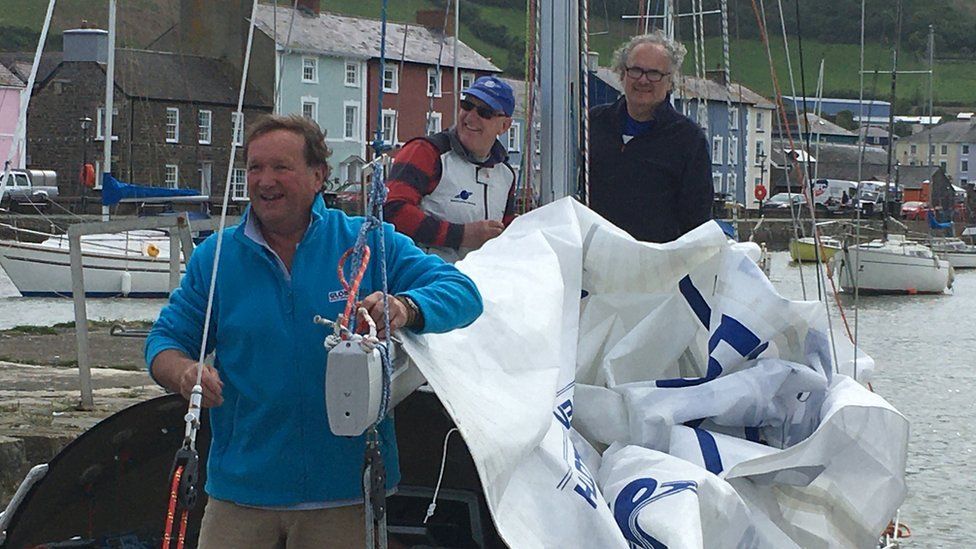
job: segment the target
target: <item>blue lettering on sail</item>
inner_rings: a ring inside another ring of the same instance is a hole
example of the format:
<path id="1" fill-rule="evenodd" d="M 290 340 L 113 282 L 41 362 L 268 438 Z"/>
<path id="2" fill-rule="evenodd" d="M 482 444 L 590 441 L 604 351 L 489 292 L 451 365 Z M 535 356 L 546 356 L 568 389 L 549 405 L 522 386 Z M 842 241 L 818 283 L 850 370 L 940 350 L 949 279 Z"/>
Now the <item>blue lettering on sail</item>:
<path id="1" fill-rule="evenodd" d="M 572 414 L 573 410 L 572 404 L 572 400 L 567 400 L 557 406 L 553 413 L 557 420 L 567 429 L 569 429 L 571 425 Z"/>
<path id="2" fill-rule="evenodd" d="M 574 474 L 577 484 L 573 490 L 578 494 L 595 510 L 597 506 L 596 497 L 597 491 L 594 479 L 583 462 L 579 452 L 573 447 L 574 457 Z"/>
<path id="3" fill-rule="evenodd" d="M 709 355 L 706 375 L 701 378 L 679 378 L 658 380 L 655 384 L 659 387 L 684 387 L 697 385 L 714 379 L 722 373 L 723 366 L 716 357 L 712 356 L 719 343 L 724 341 L 743 357 L 750 360 L 758 357 L 768 346 L 769 342 L 762 342 L 750 329 L 734 318 L 723 314 L 719 325 L 711 335 L 708 344 Z M 710 326 L 710 320 L 712 311 L 702 295 L 694 285 L 690 277 L 686 275 L 679 283 L 679 291 L 686 300 L 696 316 L 707 330 Z"/>
<path id="4" fill-rule="evenodd" d="M 654 478 L 639 478 L 628 483 L 620 492 L 614 502 L 613 513 L 616 522 L 632 549 L 667 549 L 667 546 L 642 529 L 638 523 L 639 514 L 651 503 L 687 490 L 697 493 L 697 483 L 693 481 L 672 481 L 659 484 Z"/>

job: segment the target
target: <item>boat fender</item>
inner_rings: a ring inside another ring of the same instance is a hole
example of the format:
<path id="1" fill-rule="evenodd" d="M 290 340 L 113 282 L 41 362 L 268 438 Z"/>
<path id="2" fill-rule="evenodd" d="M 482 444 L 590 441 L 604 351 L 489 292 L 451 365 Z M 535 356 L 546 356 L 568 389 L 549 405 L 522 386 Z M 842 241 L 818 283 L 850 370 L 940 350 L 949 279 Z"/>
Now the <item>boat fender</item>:
<path id="1" fill-rule="evenodd" d="M 155 258 L 159 256 L 160 250 L 155 244 L 150 243 L 146 247 L 145 252 L 149 257 Z"/>
<path id="2" fill-rule="evenodd" d="M 127 271 L 123 271 L 120 276 L 121 288 L 121 292 L 124 297 L 127 297 L 131 293 L 132 285 L 132 280 L 131 273 Z"/>

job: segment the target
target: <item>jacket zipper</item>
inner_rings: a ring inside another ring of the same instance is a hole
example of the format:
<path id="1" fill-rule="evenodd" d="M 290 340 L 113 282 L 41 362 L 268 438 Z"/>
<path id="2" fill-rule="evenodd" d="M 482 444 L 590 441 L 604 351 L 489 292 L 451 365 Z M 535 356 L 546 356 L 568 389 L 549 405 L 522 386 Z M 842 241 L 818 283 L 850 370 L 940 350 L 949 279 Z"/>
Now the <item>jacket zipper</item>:
<path id="1" fill-rule="evenodd" d="M 489 220 L 489 206 L 488 202 L 489 198 L 488 193 L 488 185 L 483 183 L 484 193 L 484 210 L 485 220 Z"/>

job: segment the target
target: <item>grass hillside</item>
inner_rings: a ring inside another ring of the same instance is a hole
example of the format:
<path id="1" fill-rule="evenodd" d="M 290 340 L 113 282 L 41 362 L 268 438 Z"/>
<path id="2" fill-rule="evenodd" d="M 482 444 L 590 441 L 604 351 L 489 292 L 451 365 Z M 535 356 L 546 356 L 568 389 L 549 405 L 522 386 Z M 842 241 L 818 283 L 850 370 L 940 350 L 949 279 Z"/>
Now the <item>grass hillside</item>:
<path id="1" fill-rule="evenodd" d="M 460 38 L 514 77 L 523 64 L 516 58 L 521 55 L 516 47 L 525 43 L 526 23 L 525 9 L 497 7 L 498 0 L 462 0 Z M 818 42 L 807 39 L 804 43 L 804 64 L 807 95 L 814 96 L 820 59 L 825 59 L 825 96 L 858 97 L 859 49 L 857 45 Z M 119 44 L 142 47 L 171 26 L 176 20 L 179 2 L 175 0 L 124 0 L 119 7 Z M 934 91 L 936 105 L 966 107 L 976 105 L 976 60 L 936 60 Z M 765 51 L 757 40 L 734 40 L 731 46 L 731 70 L 733 79 L 768 97 L 773 93 Z M 593 12 L 590 19 L 591 49 L 600 53 L 601 64 L 608 64 L 613 50 L 637 29 L 635 23 L 604 12 L 599 2 L 591 2 Z M 51 34 L 78 26 L 83 18 L 104 28 L 107 17 L 107 0 L 58 0 Z M 0 45 L 5 29 L 32 30 L 35 41 L 48 3 L 41 0 L 3 0 L 4 8 L 0 13 Z M 922 104 L 927 100 L 928 78 L 921 75 L 901 75 L 898 80 L 899 112 Z M 321 0 L 323 10 L 379 19 L 383 0 Z M 390 0 L 389 19 L 402 22 L 414 21 L 417 10 L 443 9 L 445 0 Z M 865 53 L 865 70 L 890 70 L 890 51 L 870 38 Z M 864 75 L 865 96 L 888 100 L 889 75 Z M 783 93 L 791 95 L 782 40 L 773 39 L 773 56 Z M 705 66 L 715 69 L 721 62 L 721 39 L 707 38 Z M 927 68 L 925 60 L 904 52 L 899 60 L 899 70 L 922 70 Z M 795 74 L 796 93 L 800 94 L 799 57 L 795 37 L 790 36 L 791 55 Z M 976 1 L 957 0 L 959 6 L 976 13 Z M 693 73 L 692 43 L 687 43 L 689 52 L 685 73 Z M 278 0 L 279 5 L 291 5 L 292 0 Z M 500 41 L 497 34 L 506 35 Z M 489 24 L 491 32 L 484 32 Z"/>

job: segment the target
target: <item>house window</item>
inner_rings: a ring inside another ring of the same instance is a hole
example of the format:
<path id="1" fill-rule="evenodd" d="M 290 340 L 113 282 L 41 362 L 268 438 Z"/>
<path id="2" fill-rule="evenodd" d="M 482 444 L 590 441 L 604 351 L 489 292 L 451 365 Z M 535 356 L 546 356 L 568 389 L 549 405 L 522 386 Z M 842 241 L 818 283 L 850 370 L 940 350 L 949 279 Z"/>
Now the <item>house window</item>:
<path id="1" fill-rule="evenodd" d="M 520 124 L 514 121 L 507 132 L 507 147 L 509 152 L 520 152 L 521 148 L 520 143 Z"/>
<path id="2" fill-rule="evenodd" d="M 397 142 L 396 136 L 397 132 L 397 112 L 394 110 L 388 110 L 384 109 L 382 115 L 382 137 L 385 144 L 392 145 Z"/>
<path id="3" fill-rule="evenodd" d="M 212 162 L 201 162 L 198 171 L 200 182 L 200 193 L 205 196 L 209 196 L 211 194 L 212 184 Z"/>
<path id="4" fill-rule="evenodd" d="M 212 111 L 208 110 L 200 110 L 198 114 L 198 140 L 200 144 L 210 144 L 212 136 Z"/>
<path id="5" fill-rule="evenodd" d="M 347 140 L 359 140 L 359 104 L 354 102 L 348 102 L 344 104 L 344 111 L 343 138 Z"/>
<path id="6" fill-rule="evenodd" d="M 756 165 L 761 165 L 766 155 L 765 148 L 765 141 L 760 139 L 756 141 L 755 152 L 755 161 Z"/>
<path id="7" fill-rule="evenodd" d="M 165 169 L 164 180 L 166 187 L 173 189 L 178 188 L 179 181 L 179 170 L 177 164 L 166 164 Z"/>
<path id="8" fill-rule="evenodd" d="M 944 144 L 942 146 L 941 144 L 940 153 L 942 155 L 947 155 L 948 153 L 948 145 Z"/>
<path id="9" fill-rule="evenodd" d="M 166 108 L 165 142 L 169 143 L 179 143 L 179 108 Z"/>
<path id="10" fill-rule="evenodd" d="M 724 156 L 723 151 L 723 137 L 719 135 L 715 135 L 712 139 L 712 150 L 711 155 L 713 164 L 723 164 L 723 160 Z"/>
<path id="11" fill-rule="evenodd" d="M 756 131 L 759 132 L 764 132 L 764 114 L 762 111 L 758 111 L 755 113 Z"/>
<path id="12" fill-rule="evenodd" d="M 970 153 L 970 148 L 968 144 L 965 144 L 961 145 L 961 154 L 965 155 L 969 155 Z"/>
<path id="13" fill-rule="evenodd" d="M 318 59 L 315 57 L 302 57 L 302 83 L 318 83 Z"/>
<path id="14" fill-rule="evenodd" d="M 961 164 L 960 171 L 964 172 L 968 172 L 969 162 L 968 160 L 961 160 Z"/>
<path id="15" fill-rule="evenodd" d="M 943 171 L 947 171 L 947 162 L 945 161 L 940 161 L 939 164 Z"/>
<path id="16" fill-rule="evenodd" d="M 231 195 L 234 200 L 239 201 L 248 201 L 246 178 L 246 169 L 234 167 L 232 171 L 230 180 L 231 188 Z"/>
<path id="17" fill-rule="evenodd" d="M 929 148 L 929 155 L 935 155 L 936 149 L 935 150 L 935 145 L 930 145 Z"/>
<path id="18" fill-rule="evenodd" d="M 318 98 L 314 97 L 302 97 L 301 100 L 302 112 L 302 116 L 317 123 Z"/>
<path id="19" fill-rule="evenodd" d="M 737 174 L 733 172 L 728 174 L 728 190 L 734 193 L 736 189 L 737 179 Z"/>
<path id="20" fill-rule="evenodd" d="M 729 164 L 736 165 L 738 161 L 738 140 L 736 136 L 731 136 L 729 144 L 729 155 L 728 153 Z"/>
<path id="21" fill-rule="evenodd" d="M 384 68 L 383 79 L 383 91 L 387 93 L 398 93 L 398 67 L 394 65 L 395 66 L 389 66 Z"/>
<path id="22" fill-rule="evenodd" d="M 345 85 L 349 87 L 359 87 L 359 64 L 355 62 L 347 61 L 345 63 Z"/>
<path id="23" fill-rule="evenodd" d="M 237 146 L 243 146 L 244 138 L 244 120 L 243 113 L 233 112 L 231 118 L 233 136 L 233 144 Z"/>
<path id="24" fill-rule="evenodd" d="M 436 112 L 431 112 L 427 124 L 427 135 L 432 135 L 437 133 L 442 130 L 442 113 Z"/>
<path id="25" fill-rule="evenodd" d="M 738 107 L 731 107 L 730 112 L 730 128 L 736 131 L 739 127 L 739 116 Z"/>
<path id="26" fill-rule="evenodd" d="M 104 124 L 105 107 L 101 107 L 97 109 L 96 120 L 96 140 L 104 140 L 105 131 Z M 118 115 L 118 109 L 113 107 L 112 134 L 112 140 L 118 140 L 117 129 L 117 125 L 116 123 Z"/>
<path id="27" fill-rule="evenodd" d="M 475 74 L 470 72 L 462 72 L 460 75 L 460 80 L 461 90 L 465 90 L 472 86 L 475 80 Z"/>
<path id="28" fill-rule="evenodd" d="M 714 192 L 722 192 L 723 175 L 721 173 L 713 174 L 713 188 Z"/>
<path id="29" fill-rule="evenodd" d="M 913 144 L 911 144 L 910 147 L 910 154 L 912 155 L 916 155 L 917 153 L 917 145 Z"/>
<path id="30" fill-rule="evenodd" d="M 442 93 L 441 80 L 441 73 L 435 68 L 428 68 L 427 75 L 427 97 L 441 97 Z"/>

